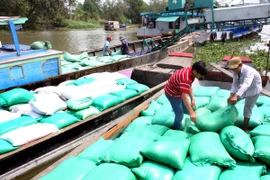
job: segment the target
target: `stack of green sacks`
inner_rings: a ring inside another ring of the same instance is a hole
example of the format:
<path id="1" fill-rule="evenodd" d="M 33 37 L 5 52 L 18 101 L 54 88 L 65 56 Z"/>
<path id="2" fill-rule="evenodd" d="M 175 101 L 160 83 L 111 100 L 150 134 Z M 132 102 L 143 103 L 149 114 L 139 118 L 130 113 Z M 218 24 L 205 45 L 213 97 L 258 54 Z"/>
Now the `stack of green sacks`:
<path id="1" fill-rule="evenodd" d="M 182 131 L 169 129 L 172 123 L 168 123 L 165 114 L 173 123 L 174 117 L 168 116 L 173 113 L 169 102 L 164 94 L 156 100 L 152 100 L 148 107 L 141 111 L 141 115 L 130 123 L 122 132 L 119 137 L 113 140 L 108 140 L 100 139 L 76 157 L 94 162 L 97 166 L 85 173 L 80 174 L 83 179 L 141 179 L 154 180 L 158 179 L 163 180 L 176 180 L 183 179 L 198 180 L 253 179 L 266 179 L 270 176 L 266 174 L 266 165 L 270 166 L 270 125 L 260 125 L 251 131 L 249 136 L 243 130 L 233 124 L 238 117 L 238 109 L 234 106 L 219 107 L 211 105 L 210 107 L 211 100 L 196 110 L 197 114 L 206 114 L 205 116 L 199 115 L 198 119 L 200 122 L 192 125 L 197 126 L 202 129 L 193 134 Z M 54 171 L 43 177 L 44 179 L 52 174 L 59 173 L 54 177 L 62 179 L 65 175 L 64 170 L 57 172 L 58 167 Z M 210 91 L 209 95 L 198 97 L 220 97 L 217 92 Z M 230 123 L 221 122 L 215 123 L 216 119 L 210 116 L 214 116 L 220 120 L 224 119 Z M 164 116 L 164 121 L 160 120 L 157 121 L 157 116 Z M 214 106 L 216 110 L 211 111 Z M 210 114 L 209 118 L 205 117 Z M 111 172 L 109 174 L 103 172 Z M 222 90 L 224 95 L 225 90 Z"/>

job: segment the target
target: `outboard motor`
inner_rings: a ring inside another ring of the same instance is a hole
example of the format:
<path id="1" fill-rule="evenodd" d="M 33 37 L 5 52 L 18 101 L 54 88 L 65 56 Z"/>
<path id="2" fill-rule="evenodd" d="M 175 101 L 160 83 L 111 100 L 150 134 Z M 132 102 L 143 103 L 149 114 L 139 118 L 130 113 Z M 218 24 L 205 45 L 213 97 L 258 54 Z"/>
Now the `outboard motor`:
<path id="1" fill-rule="evenodd" d="M 226 32 L 222 32 L 221 37 L 221 41 L 224 43 L 225 42 L 227 37 L 227 33 Z"/>
<path id="2" fill-rule="evenodd" d="M 233 38 L 233 31 L 230 31 L 228 35 L 231 41 Z"/>
<path id="3" fill-rule="evenodd" d="M 217 37 L 217 34 L 214 30 L 212 33 L 211 31 L 210 37 L 210 41 L 213 42 L 215 41 Z"/>

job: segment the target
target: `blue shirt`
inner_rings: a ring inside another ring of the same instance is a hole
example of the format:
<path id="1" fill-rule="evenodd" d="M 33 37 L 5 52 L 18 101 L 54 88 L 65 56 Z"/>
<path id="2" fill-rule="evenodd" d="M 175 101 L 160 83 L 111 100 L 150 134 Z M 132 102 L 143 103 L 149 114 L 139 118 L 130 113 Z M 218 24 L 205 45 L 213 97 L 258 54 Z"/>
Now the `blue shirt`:
<path id="1" fill-rule="evenodd" d="M 103 56 L 109 56 L 109 54 L 107 50 L 106 49 L 107 46 L 109 50 L 110 48 L 110 44 L 107 40 L 104 45 L 103 52 Z"/>
<path id="2" fill-rule="evenodd" d="M 122 49 L 121 47 L 122 50 L 122 54 L 125 55 L 129 55 L 129 50 L 128 43 L 125 39 L 121 41 L 122 43 Z"/>

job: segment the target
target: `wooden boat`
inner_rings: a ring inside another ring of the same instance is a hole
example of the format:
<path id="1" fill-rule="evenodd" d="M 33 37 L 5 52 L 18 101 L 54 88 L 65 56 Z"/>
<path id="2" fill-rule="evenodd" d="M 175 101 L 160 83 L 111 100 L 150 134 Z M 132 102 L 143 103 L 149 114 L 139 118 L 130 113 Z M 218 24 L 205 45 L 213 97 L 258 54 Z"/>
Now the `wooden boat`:
<path id="1" fill-rule="evenodd" d="M 83 142 L 84 137 L 88 134 L 95 133 L 96 129 L 129 111 L 152 94 L 163 88 L 164 84 L 160 84 L 160 85 L 153 87 L 148 91 L 137 97 L 127 101 L 115 107 L 109 109 L 97 115 L 95 115 L 79 123 L 75 124 L 63 129 L 58 133 L 52 136 L 47 136 L 43 138 L 27 144 L 17 150 L 1 155 L 0 156 L 0 161 L 1 167 L 0 174 L 2 174 L 0 178 L 4 177 L 13 178 L 40 166 L 48 161 L 64 154 L 79 144 Z M 95 72 L 114 71 L 121 69 L 126 69 L 140 65 L 154 62 L 166 56 L 173 51 L 181 51 L 187 49 L 189 46 L 189 38 L 187 37 L 170 47 L 138 57 L 117 63 L 110 64 L 96 68 L 88 69 L 51 78 L 45 81 L 33 83 L 28 85 L 22 86 L 21 87 L 31 90 L 48 85 L 56 85 L 63 81 L 70 79 L 75 79 Z M 49 158 L 44 159 L 45 155 Z M 98 51 L 92 51 L 93 54 Z"/>
<path id="2" fill-rule="evenodd" d="M 51 85 L 56 85 L 63 81 L 68 80 L 76 79 L 83 76 L 93 73 L 98 72 L 106 72 L 104 71 L 112 72 L 119 71 L 125 69 L 131 68 L 136 66 L 153 62 L 165 58 L 170 52 L 177 51 L 183 51 L 190 47 L 190 43 L 191 37 L 187 36 L 186 38 L 179 41 L 170 46 L 170 47 L 155 51 L 145 54 L 148 50 L 151 51 L 151 46 L 145 48 L 145 43 L 148 40 L 140 41 L 136 41 L 129 43 L 129 47 L 131 51 L 133 57 L 129 59 L 121 61 L 108 64 L 86 69 L 64 74 L 59 73 L 54 75 L 50 77 L 44 75 L 42 80 L 36 80 L 29 82 L 19 78 L 17 80 L 11 81 L 9 77 L 14 77 L 10 76 L 8 72 L 4 74 L 9 76 L 5 79 L 9 82 L 4 84 L 0 83 L 0 92 L 2 92 L 12 88 L 13 87 L 21 87 L 27 89 L 35 89 L 39 87 Z M 98 48 L 100 49 L 96 49 L 85 51 L 91 56 L 102 56 L 102 48 Z M 158 39 L 153 39 L 156 45 L 162 44 L 165 39 L 156 38 Z M 122 45 L 111 46 L 111 48 L 114 52 L 119 51 Z M 73 54 L 79 54 L 82 52 L 76 52 Z M 51 50 L 46 50 L 45 54 L 50 51 Z M 62 53 L 59 52 L 59 58 Z"/>
<path id="3" fill-rule="evenodd" d="M 13 44 L 4 44 L 0 49 L 0 78 L 2 79 L 0 85 L 0 90 L 16 86 L 20 86 L 22 85 L 44 80 L 54 76 L 57 76 L 61 74 L 61 68 L 60 57 L 63 53 L 60 51 L 50 49 L 50 50 L 43 49 L 33 50 L 28 46 L 19 44 L 15 28 L 15 25 L 19 24 L 23 24 L 29 19 L 18 17 L 4 17 L 0 16 L 0 25 L 8 25 L 12 35 L 13 40 Z"/>
<path id="4" fill-rule="evenodd" d="M 61 158 L 57 161 L 52 164 L 47 168 L 35 176 L 30 179 L 36 180 L 44 176 L 49 173 L 60 164 L 67 159 L 72 156 L 76 156 L 86 149 L 89 146 L 95 142 L 102 137 L 105 139 L 113 139 L 117 137 L 131 122 L 139 116 L 141 111 L 146 109 L 150 105 L 151 101 L 157 98 L 164 93 L 164 90 L 161 90 L 151 97 L 133 109 L 133 110 L 109 123 L 104 129 L 97 131 L 97 133 L 88 136 L 86 141 Z M 217 86 L 224 89 L 229 89 L 231 85 L 231 82 L 224 82 L 222 78 L 217 81 L 209 81 L 207 76 L 205 80 L 197 80 L 193 83 L 194 87 L 201 85 L 206 86 Z M 144 81 L 148 81 L 152 85 L 161 81 L 163 81 L 163 85 L 165 83 L 164 80 L 166 80 L 171 73 L 168 68 L 161 68 L 156 66 L 154 68 L 153 65 L 151 70 L 156 69 L 155 74 L 156 72 L 156 79 L 160 79 L 160 81 L 156 80 L 153 84 L 152 78 L 154 77 L 152 76 Z M 210 64 L 214 67 L 221 71 L 220 73 L 222 73 L 231 79 L 232 74 L 226 70 L 220 67 L 220 65 L 214 64 Z M 270 97 L 270 92 L 264 89 L 262 93 Z M 180 63 L 178 65 L 184 66 L 188 63 Z M 145 66 L 142 66 L 142 70 L 146 68 Z M 151 75 L 152 71 L 148 74 Z M 143 76 L 147 76 L 145 73 Z M 165 71 L 160 70 L 162 69 Z"/>
<path id="5" fill-rule="evenodd" d="M 86 140 L 84 139 L 91 134 L 95 134 L 99 130 L 103 129 L 105 127 L 109 127 L 113 120 L 121 116 L 130 111 L 135 107 L 160 90 L 164 88 L 164 83 L 152 88 L 135 97 L 125 101 L 124 102 L 99 113 L 62 129 L 55 133 L 46 136 L 37 140 L 32 141 L 20 147 L 19 149 L 0 155 L 0 166 L 2 167 L 0 170 L 0 179 L 11 179 L 17 177 L 17 176 L 30 171 L 45 164 L 54 159 L 59 157 L 68 152 Z"/>

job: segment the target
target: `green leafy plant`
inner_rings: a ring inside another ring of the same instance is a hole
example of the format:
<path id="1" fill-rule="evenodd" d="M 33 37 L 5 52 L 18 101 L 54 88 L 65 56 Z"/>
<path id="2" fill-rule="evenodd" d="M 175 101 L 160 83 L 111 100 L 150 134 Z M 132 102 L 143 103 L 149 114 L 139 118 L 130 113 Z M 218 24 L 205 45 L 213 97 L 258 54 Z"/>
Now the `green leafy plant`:
<path id="1" fill-rule="evenodd" d="M 191 48 L 190 51 L 193 51 L 194 55 L 194 60 L 195 62 L 201 60 L 205 62 L 210 69 L 210 63 L 219 63 L 225 55 L 226 56 L 248 56 L 250 57 L 255 68 L 258 71 L 262 74 L 262 72 L 266 69 L 267 61 L 267 52 L 263 50 L 257 50 L 251 51 L 249 47 L 255 44 L 257 41 L 246 39 L 239 41 L 233 41 L 227 42 L 223 45 L 221 42 L 211 43 L 206 43 L 205 46 L 195 47 Z M 248 53 L 244 50 L 248 50 L 252 52 Z"/>

